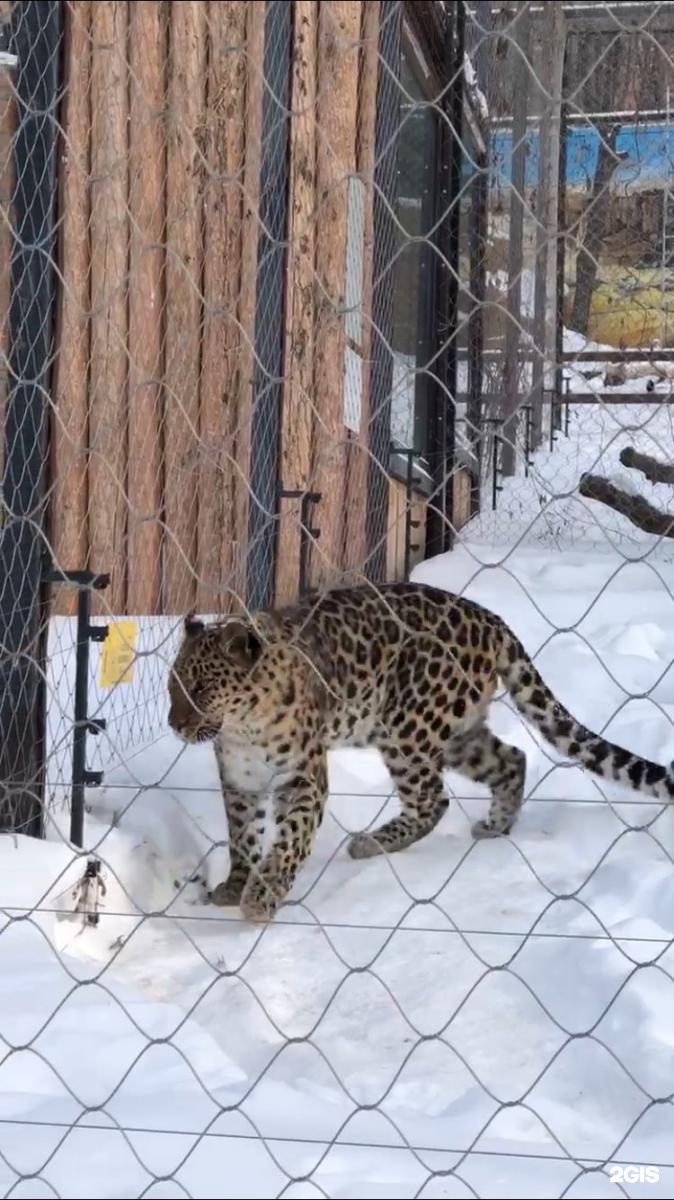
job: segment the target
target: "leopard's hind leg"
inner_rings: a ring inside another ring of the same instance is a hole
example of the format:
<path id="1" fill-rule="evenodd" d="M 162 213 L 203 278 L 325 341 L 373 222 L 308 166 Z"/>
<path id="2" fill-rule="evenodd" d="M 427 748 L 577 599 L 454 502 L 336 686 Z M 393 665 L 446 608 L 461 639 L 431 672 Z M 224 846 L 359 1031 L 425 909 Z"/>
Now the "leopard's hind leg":
<path id="1" fill-rule="evenodd" d="M 400 851 L 420 840 L 434 829 L 446 811 L 449 802 L 444 790 L 442 760 L 440 756 L 409 755 L 404 757 L 395 744 L 382 742 L 378 746 L 397 791 L 401 807 L 401 813 L 376 829 L 356 834 L 349 841 L 348 852 L 352 858 L 360 859 Z"/>
<path id="2" fill-rule="evenodd" d="M 520 749 L 503 742 L 481 722 L 458 734 L 449 741 L 445 756 L 445 766 L 472 780 L 485 784 L 490 790 L 492 798 L 487 818 L 475 823 L 472 830 L 474 838 L 494 837 L 509 833 L 515 822 L 524 797 L 526 757 Z"/>

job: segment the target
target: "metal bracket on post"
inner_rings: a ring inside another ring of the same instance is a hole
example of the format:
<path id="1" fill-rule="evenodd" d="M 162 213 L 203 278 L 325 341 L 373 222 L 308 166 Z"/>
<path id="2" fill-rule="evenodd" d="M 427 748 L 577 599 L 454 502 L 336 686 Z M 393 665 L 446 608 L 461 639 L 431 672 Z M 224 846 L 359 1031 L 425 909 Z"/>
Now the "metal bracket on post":
<path id="1" fill-rule="evenodd" d="M 556 390 L 552 393 L 551 400 L 550 445 L 550 450 L 552 450 L 557 439 L 557 433 L 562 432 L 568 437 L 570 420 L 570 378 L 563 376 L 561 392 Z"/>
<path id="2" fill-rule="evenodd" d="M 103 642 L 107 636 L 108 625 L 91 625 L 91 591 L 102 591 L 110 585 L 109 573 L 99 574 L 86 570 L 65 571 L 58 568 L 51 568 L 44 574 L 44 582 L 50 584 L 70 584 L 78 588 L 77 618 L 76 669 L 74 703 L 70 836 L 71 842 L 79 848 L 83 847 L 85 799 L 85 788 L 101 786 L 104 772 L 87 770 L 87 734 L 97 735 L 105 730 L 106 723 L 104 719 L 90 717 L 88 713 L 89 647 L 91 642 Z"/>
<path id="3" fill-rule="evenodd" d="M 525 453 L 524 457 L 525 465 L 525 478 L 529 476 L 529 470 L 533 465 L 532 454 L 533 448 L 532 444 L 533 440 L 533 404 L 522 405 L 525 416 L 525 440 L 524 447 Z"/>
<path id="4" fill-rule="evenodd" d="M 558 415 L 558 411 L 562 405 L 556 389 L 551 392 L 550 399 L 550 429 L 549 448 L 551 452 L 554 448 L 554 445 L 557 440 L 556 432 L 559 428 Z"/>
<path id="5" fill-rule="evenodd" d="M 322 498 L 322 493 L 315 492 L 298 489 L 280 489 L 279 494 L 279 499 L 300 499 L 300 539 L 299 562 L 299 595 L 304 596 L 308 590 L 308 575 L 310 539 L 315 541 L 320 535 L 320 529 L 314 527 L 309 524 L 310 515 L 309 510 L 311 506 L 320 502 Z"/>
<path id="6" fill-rule="evenodd" d="M 569 377 L 564 377 L 564 432 L 567 438 L 569 434 L 570 414 L 570 385 L 571 381 Z"/>

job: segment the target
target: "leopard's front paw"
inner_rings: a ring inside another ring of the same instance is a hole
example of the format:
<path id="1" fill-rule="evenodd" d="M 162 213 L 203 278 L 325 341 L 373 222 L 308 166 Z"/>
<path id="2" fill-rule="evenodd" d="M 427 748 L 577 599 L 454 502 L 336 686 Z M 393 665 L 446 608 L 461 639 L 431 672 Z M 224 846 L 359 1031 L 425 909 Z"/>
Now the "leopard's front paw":
<path id="1" fill-rule="evenodd" d="M 239 904 L 246 884 L 247 876 L 236 874 L 231 874 L 228 878 L 216 886 L 210 894 L 210 902 L 215 905 L 222 907 L 235 906 Z"/>
<path id="2" fill-rule="evenodd" d="M 279 886 L 273 886 L 265 877 L 258 877 L 250 880 L 244 888 L 240 903 L 242 913 L 247 920 L 255 922 L 266 922 L 272 919 L 284 897 L 285 893 Z"/>
<path id="3" fill-rule="evenodd" d="M 510 833 L 510 826 L 500 825 L 493 823 L 488 820 L 479 820 L 472 826 L 471 831 L 473 838 L 477 840 L 490 839 L 506 836 Z"/>

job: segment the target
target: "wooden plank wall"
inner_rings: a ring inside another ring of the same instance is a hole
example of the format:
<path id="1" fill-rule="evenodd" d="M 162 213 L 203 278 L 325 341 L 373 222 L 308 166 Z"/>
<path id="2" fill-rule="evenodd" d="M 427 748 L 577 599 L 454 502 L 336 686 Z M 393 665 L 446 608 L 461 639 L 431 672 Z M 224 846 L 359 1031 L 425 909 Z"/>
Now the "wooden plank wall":
<path id="1" fill-rule="evenodd" d="M 56 560 L 66 569 L 82 567 L 88 563 L 88 467 L 89 377 L 91 342 L 90 184 L 91 118 L 91 1 L 84 0 L 66 12 L 64 70 L 68 85 L 63 104 L 62 122 L 67 135 L 61 156 L 59 208 L 60 212 L 58 253 L 61 270 L 61 290 L 56 342 L 58 353 L 54 375 L 51 441 L 53 487 L 51 509 L 52 542 Z M 67 588 L 56 590 L 60 611 L 74 613 L 77 599 Z"/>
<path id="2" fill-rule="evenodd" d="M 374 136 L 378 55 L 379 5 L 377 0 L 336 0 L 320 5 L 313 0 L 297 0 L 294 39 L 291 151 L 289 256 L 287 295 L 286 373 L 282 425 L 282 481 L 285 489 L 318 491 L 322 498 L 312 514 L 312 524 L 320 526 L 320 536 L 312 548 L 309 583 L 315 587 L 361 570 L 366 556 L 365 523 L 368 450 L 368 368 L 372 275 Z M 355 177 L 361 181 L 363 198 L 362 275 L 360 282 L 362 304 L 359 340 L 347 339 L 344 313 L 349 225 L 349 183 Z M 281 509 L 276 595 L 282 602 L 297 594 L 300 530 L 300 502 L 288 499 Z M 360 373 L 361 430 L 352 432 L 344 426 L 346 347 L 356 356 Z"/>
<path id="3" fill-rule="evenodd" d="M 364 498 L 367 494 L 368 482 L 370 406 L 369 402 L 370 361 L 372 336 L 371 321 L 374 262 L 374 206 L 375 128 L 379 49 L 379 2 L 362 4 L 361 27 L 361 64 L 359 78 L 359 101 L 357 135 L 357 168 L 364 190 L 362 306 L 359 344 L 353 345 L 361 364 L 362 392 L 360 434 L 349 438 L 347 449 L 345 512 L 345 567 L 358 576 L 366 559 L 367 549 Z"/>
<path id="4" fill-rule="evenodd" d="M 199 434 L 203 449 L 200 466 L 198 502 L 200 512 L 211 512 L 212 520 L 197 522 L 197 561 L 204 565 L 197 584 L 197 606 L 200 611 L 227 606 L 218 581 L 227 577 L 232 567 L 231 544 L 232 525 L 226 463 L 235 454 L 230 410 L 236 396 L 239 337 L 235 322 L 228 315 L 236 312 L 241 288 L 241 239 L 243 212 L 242 176 L 245 150 L 246 16 L 245 6 L 215 3 L 208 6 L 211 36 L 206 85 L 206 116 L 200 148 L 208 165 L 205 177 L 204 204 L 204 316 L 203 321 Z"/>
<path id="5" fill-rule="evenodd" d="M 265 5 L 233 0 L 71 0 L 65 5 L 67 86 L 62 111 L 59 340 L 53 394 L 52 476 L 54 491 L 52 534 L 56 560 L 63 566 L 112 571 L 113 585 L 100 603 L 118 613 L 215 612 L 243 603 L 248 514 L 248 475 L 256 292 Z M 322 533 L 311 555 L 310 581 L 317 585 L 362 569 L 365 558 L 374 149 L 379 23 L 378 0 L 295 0 L 285 353 L 280 472 L 283 487 L 321 491 L 323 498 L 313 516 Z M 290 502 L 280 511 L 276 599 L 287 600 L 297 595 L 300 533 L 299 504 Z M 360 275 L 361 317 L 356 334 L 344 315 L 352 179 L 363 207 Z M 347 430 L 344 419 L 346 348 L 360 371 L 360 429 Z M 54 598 L 64 612 L 70 603 L 64 588 Z"/>
<path id="6" fill-rule="evenodd" d="M 343 563 L 347 432 L 344 423 L 345 323 L 343 309 L 345 297 L 349 177 L 356 172 L 357 109 L 360 56 L 359 43 L 361 0 L 338 0 L 319 6 L 318 43 L 317 109 L 319 125 L 316 149 L 316 298 L 314 340 L 314 391 L 319 411 L 314 430 L 313 459 L 313 487 L 321 494 L 320 517 L 321 535 L 312 557 L 311 583 L 317 587 L 338 577 Z"/>
<path id="7" fill-rule="evenodd" d="M 128 506 L 126 502 L 128 325 L 127 308 L 129 289 L 128 264 L 128 237 L 129 233 L 127 137 L 129 133 L 127 71 L 128 5 L 124 3 L 95 3 L 91 5 L 91 135 L 90 218 L 91 325 L 89 399 L 89 492 L 88 501 L 90 557 L 95 570 L 105 569 L 107 558 L 113 580 L 104 602 L 115 613 L 123 612 L 126 604 L 126 542 Z"/>
<path id="8" fill-rule="evenodd" d="M 201 203 L 202 177 L 201 144 L 205 122 L 203 86 L 206 72 L 206 6 L 203 0 L 169 5 L 169 33 L 166 190 L 166 359 L 164 381 L 163 441 L 165 490 L 164 587 L 179 611 L 192 609 L 196 601 L 196 576 L 202 574 L 196 561 L 198 510 L 199 422 L 199 383 L 202 259 L 202 222 Z"/>
<path id="9" fill-rule="evenodd" d="M 112 572 L 112 587 L 98 603 L 116 613 L 179 613 L 197 604 L 205 611 L 224 610 L 240 598 L 246 540 L 248 443 L 257 245 L 264 6 L 214 0 L 74 0 L 65 5 L 67 86 L 62 109 L 63 132 L 60 212 L 58 350 L 53 384 L 52 481 L 54 491 L 52 537 L 55 558 L 65 569 L 86 566 Z M 58 611 L 73 611 L 65 588 L 54 596 Z"/>
<path id="10" fill-rule="evenodd" d="M 281 478 L 286 490 L 310 490 L 312 486 L 312 448 L 316 398 L 314 390 L 314 351 L 316 307 L 315 252 L 316 236 L 317 72 L 318 18 L 319 6 L 316 0 L 296 0 L 293 52 L 292 106 L 288 252 L 287 267 L 285 373 L 281 434 Z M 291 601 L 297 594 L 299 585 L 300 505 L 298 500 L 281 501 L 278 541 L 276 592 L 280 603 Z"/>
<path id="11" fill-rule="evenodd" d="M 160 611 L 162 530 L 159 521 L 150 516 L 159 511 L 164 479 L 161 428 L 165 287 L 164 245 L 166 221 L 164 170 L 166 147 L 161 116 L 164 100 L 164 70 L 168 40 L 167 13 L 161 5 L 144 0 L 129 7 L 129 113 L 131 134 L 129 148 L 129 207 L 132 215 L 129 250 L 129 287 L 128 474 L 128 563 L 144 565 L 143 569 L 127 569 L 128 590 L 127 607 L 133 613 L 155 613 Z"/>
<path id="12" fill-rule="evenodd" d="M 243 0 L 246 11 L 246 76 L 245 159 L 243 171 L 243 210 L 241 236 L 241 286 L 239 291 L 233 369 L 235 373 L 229 412 L 235 470 L 230 472 L 233 522 L 231 533 L 232 560 L 231 585 L 235 598 L 242 603 L 245 592 L 247 537 L 250 491 L 247 484 L 250 453 L 253 378 L 255 358 L 254 351 L 257 257 L 260 234 L 259 201 L 264 81 L 263 74 L 265 7 L 262 3 L 247 3 Z M 217 6 L 220 0 L 211 0 Z"/>

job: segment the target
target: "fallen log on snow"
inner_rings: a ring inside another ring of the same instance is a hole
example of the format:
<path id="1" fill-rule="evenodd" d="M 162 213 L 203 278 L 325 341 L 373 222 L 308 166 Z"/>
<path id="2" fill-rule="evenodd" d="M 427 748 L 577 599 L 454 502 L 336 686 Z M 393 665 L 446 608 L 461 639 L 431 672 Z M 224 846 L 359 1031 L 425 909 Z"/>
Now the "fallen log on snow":
<path id="1" fill-rule="evenodd" d="M 651 456 L 638 452 L 632 447 L 626 447 L 619 455 L 620 461 L 624 466 L 640 471 L 651 483 L 663 483 L 674 484 L 674 465 L 661 462 Z"/>
<path id="2" fill-rule="evenodd" d="M 586 498 L 599 501 L 628 519 L 635 526 L 648 533 L 674 539 L 674 516 L 660 511 L 651 505 L 642 497 L 632 495 L 622 490 L 603 477 L 586 474 L 581 477 L 579 485 L 579 493 Z"/>

